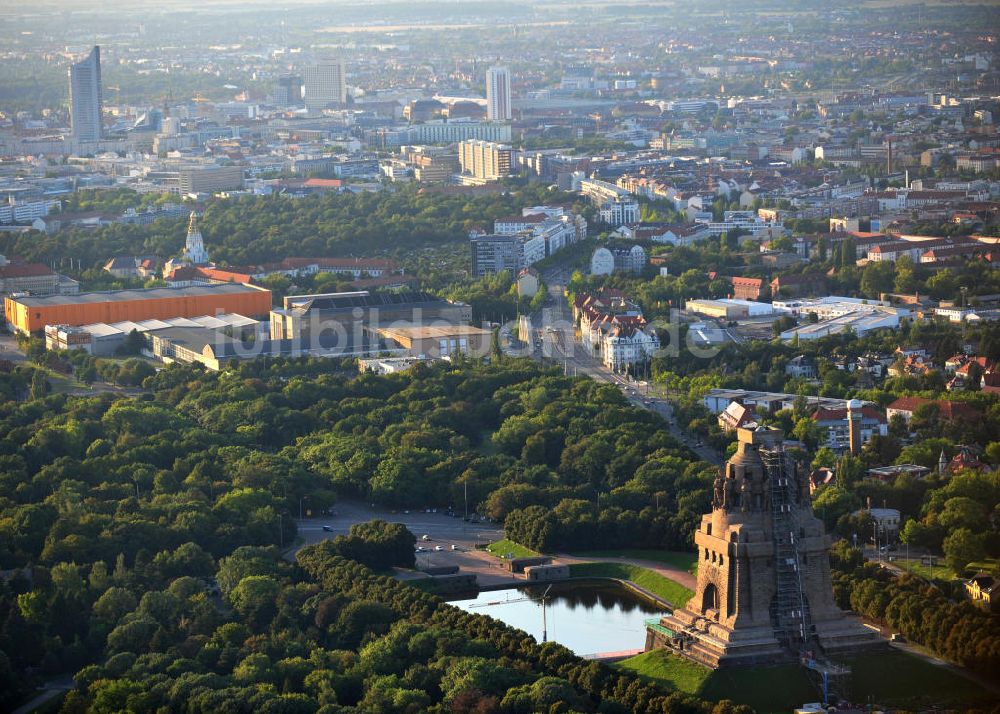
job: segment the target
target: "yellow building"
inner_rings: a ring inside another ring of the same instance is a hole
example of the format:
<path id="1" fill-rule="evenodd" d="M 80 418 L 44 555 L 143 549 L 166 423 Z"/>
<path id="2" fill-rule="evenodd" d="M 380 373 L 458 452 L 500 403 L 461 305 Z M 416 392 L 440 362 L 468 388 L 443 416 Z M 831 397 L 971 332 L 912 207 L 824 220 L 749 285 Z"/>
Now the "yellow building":
<path id="1" fill-rule="evenodd" d="M 966 592 L 974 603 L 979 603 L 992 610 L 996 601 L 995 596 L 997 589 L 997 580 L 986 573 L 978 573 L 965 583 Z"/>
<path id="2" fill-rule="evenodd" d="M 703 299 L 686 300 L 685 309 L 694 313 L 718 319 L 731 320 L 747 317 L 748 313 L 747 307 L 737 304 L 729 303 L 717 300 Z"/>
<path id="3" fill-rule="evenodd" d="M 513 149 L 507 145 L 477 140 L 468 140 L 459 143 L 459 162 L 463 174 L 479 179 L 492 180 L 511 175 L 513 163 Z"/>
<path id="4" fill-rule="evenodd" d="M 490 351 L 491 331 L 467 325 L 409 325 L 411 326 L 378 328 L 379 337 L 396 342 L 412 356 L 422 355 L 435 358 L 447 357 L 461 353 L 477 357 L 486 356 Z"/>

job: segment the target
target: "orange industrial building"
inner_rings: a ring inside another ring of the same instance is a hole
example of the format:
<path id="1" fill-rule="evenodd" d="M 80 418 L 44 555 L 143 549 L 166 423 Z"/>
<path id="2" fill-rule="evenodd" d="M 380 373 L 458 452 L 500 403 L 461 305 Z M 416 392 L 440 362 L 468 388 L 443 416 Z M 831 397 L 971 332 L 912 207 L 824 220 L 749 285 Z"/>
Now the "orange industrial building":
<path id="1" fill-rule="evenodd" d="M 23 334 L 41 331 L 48 325 L 79 326 L 102 322 L 107 323 L 183 317 L 194 317 L 219 313 L 235 313 L 254 317 L 267 315 L 272 308 L 271 292 L 267 289 L 241 284 L 221 284 L 170 288 L 160 288 L 94 292 L 69 295 L 6 297 L 4 301 L 5 320 L 12 329 Z"/>

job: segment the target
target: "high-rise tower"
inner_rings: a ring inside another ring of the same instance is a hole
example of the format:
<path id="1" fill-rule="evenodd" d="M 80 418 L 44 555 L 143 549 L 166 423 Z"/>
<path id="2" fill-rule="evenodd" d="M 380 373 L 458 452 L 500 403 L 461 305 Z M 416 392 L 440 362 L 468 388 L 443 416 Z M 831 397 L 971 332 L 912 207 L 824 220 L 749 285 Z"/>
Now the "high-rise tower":
<path id="1" fill-rule="evenodd" d="M 762 664 L 809 654 L 812 661 L 824 652 L 843 652 L 883 644 L 878 635 L 841 611 L 834 602 L 828 554 L 830 540 L 811 508 L 808 480 L 802 469 L 782 450 L 783 431 L 761 427 L 738 429 L 738 449 L 715 480 L 712 512 L 704 516 L 694 539 L 698 550 L 698 571 L 696 592 L 686 605 L 647 629 L 647 650 L 663 645 L 711 667 Z"/>
<path id="2" fill-rule="evenodd" d="M 321 58 L 313 65 L 305 68 L 303 72 L 305 103 L 309 112 L 319 112 L 326 108 L 345 107 L 347 100 L 346 68 L 343 60 L 335 58 Z"/>
<path id="3" fill-rule="evenodd" d="M 863 403 L 859 400 L 853 399 L 848 401 L 847 413 L 849 428 L 849 445 L 848 450 L 850 454 L 855 456 L 860 454 L 863 443 L 862 438 L 861 431 L 863 415 L 862 411 Z"/>
<path id="4" fill-rule="evenodd" d="M 102 96 L 100 50 L 99 46 L 94 46 L 86 58 L 71 65 L 68 72 L 72 129 L 74 144 L 99 141 L 102 137 Z"/>
<path id="5" fill-rule="evenodd" d="M 277 106 L 281 107 L 302 105 L 302 96 L 303 82 L 302 77 L 290 74 L 284 74 L 279 77 L 274 94 L 274 101 Z"/>
<path id="6" fill-rule="evenodd" d="M 486 89 L 487 99 L 487 120 L 492 121 L 510 121 L 512 117 L 510 72 L 507 67 L 496 66 L 489 69 L 487 73 L 487 85 Z"/>

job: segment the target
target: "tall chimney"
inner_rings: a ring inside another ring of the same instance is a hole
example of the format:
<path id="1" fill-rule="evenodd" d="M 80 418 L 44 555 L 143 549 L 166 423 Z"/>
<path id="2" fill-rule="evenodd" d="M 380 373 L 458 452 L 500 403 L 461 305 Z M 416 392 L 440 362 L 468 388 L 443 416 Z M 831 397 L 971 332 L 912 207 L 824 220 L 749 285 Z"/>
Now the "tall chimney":
<path id="1" fill-rule="evenodd" d="M 855 456 L 859 454 L 862 446 L 861 430 L 862 414 L 862 401 L 853 399 L 848 402 L 847 411 L 849 426 L 849 453 Z"/>

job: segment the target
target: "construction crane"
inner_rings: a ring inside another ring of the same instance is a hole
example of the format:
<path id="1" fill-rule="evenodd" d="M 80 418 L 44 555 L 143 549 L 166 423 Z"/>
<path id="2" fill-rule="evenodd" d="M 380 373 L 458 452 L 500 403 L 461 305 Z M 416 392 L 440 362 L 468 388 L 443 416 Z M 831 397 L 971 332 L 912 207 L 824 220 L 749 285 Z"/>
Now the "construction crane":
<path id="1" fill-rule="evenodd" d="M 470 608 L 479 608 L 518 603 L 528 601 L 535 602 L 536 600 L 528 595 L 520 598 L 494 601 L 469 605 Z M 549 599 L 549 595 L 552 585 L 549 585 L 542 595 L 540 601 L 542 606 L 543 624 L 543 628 L 542 639 L 543 643 L 547 642 L 547 603 Z"/>

